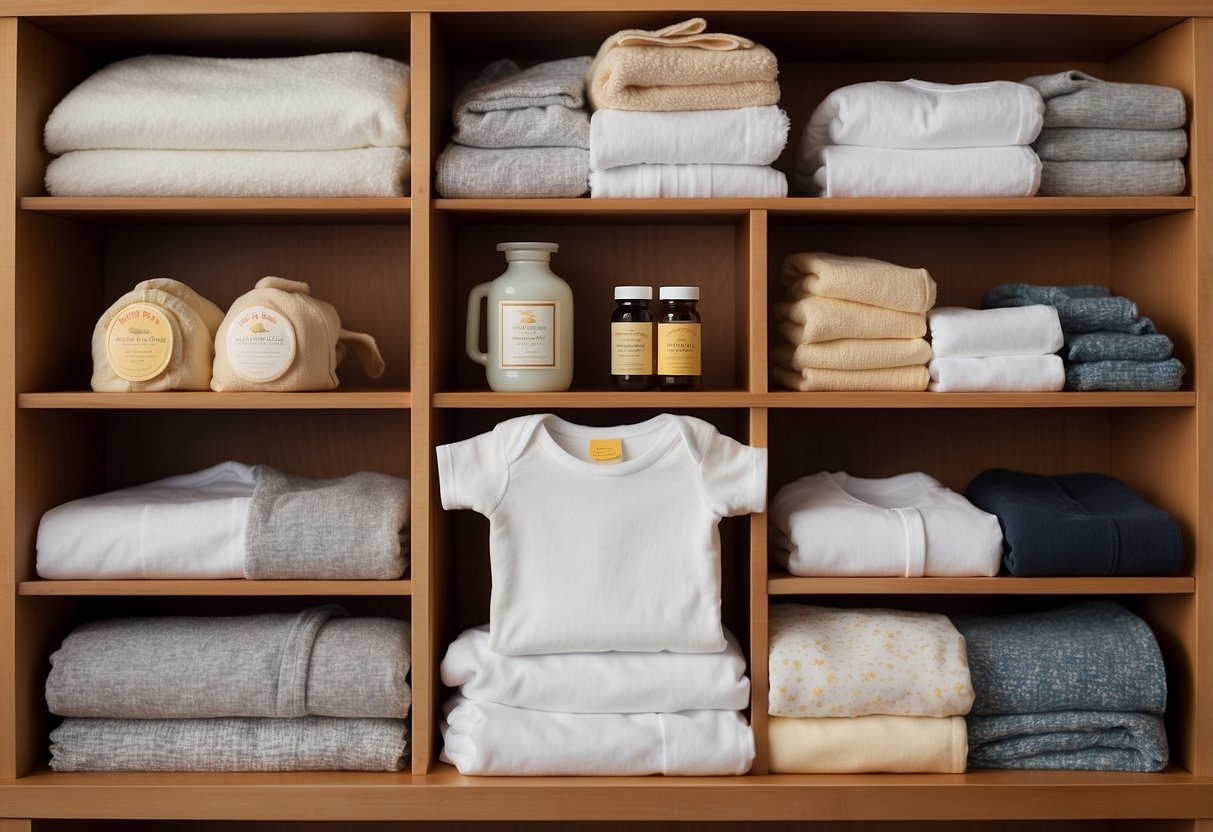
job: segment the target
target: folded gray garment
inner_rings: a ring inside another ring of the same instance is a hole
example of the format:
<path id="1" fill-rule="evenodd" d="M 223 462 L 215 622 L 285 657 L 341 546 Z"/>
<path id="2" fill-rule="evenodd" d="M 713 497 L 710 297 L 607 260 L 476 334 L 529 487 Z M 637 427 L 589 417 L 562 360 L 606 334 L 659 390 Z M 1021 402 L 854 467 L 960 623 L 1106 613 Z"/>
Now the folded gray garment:
<path id="1" fill-rule="evenodd" d="M 1072 363 L 1085 363 L 1103 361 L 1162 361 L 1171 357 L 1173 345 L 1169 337 L 1160 333 L 1149 333 L 1137 335 L 1119 332 L 1091 332 L 1066 334 L 1064 347 L 1060 354 L 1066 361 Z"/>
<path id="2" fill-rule="evenodd" d="M 1081 710 L 1163 713 L 1166 701 L 1166 674 L 1159 647 L 1148 625 L 1139 617 L 1113 602 L 1099 601 L 1071 605 L 1044 612 L 983 616 L 955 616 L 952 621 L 965 639 L 975 699 L 971 715 L 1016 715 Z"/>
<path id="3" fill-rule="evenodd" d="M 1042 162 L 1041 181 L 1038 196 L 1166 196 L 1182 194 L 1186 183 L 1183 161 L 1166 161 L 1098 161 Z"/>
<path id="4" fill-rule="evenodd" d="M 589 147 L 589 115 L 585 108 L 585 77 L 591 58 L 586 56 L 541 63 L 522 71 L 514 61 L 506 59 L 489 64 L 478 77 L 462 90 L 453 109 L 454 141 L 463 145 L 485 148 L 538 147 Z"/>
<path id="5" fill-rule="evenodd" d="M 1131 300 L 1121 296 L 1113 296 L 1107 287 L 1089 284 L 1079 284 L 1064 286 L 1049 286 L 1017 283 L 999 285 L 986 292 L 981 301 L 982 308 L 1015 307 L 1042 304 L 1052 305 L 1057 309 L 1063 333 L 1114 332 L 1137 334 L 1156 333 L 1156 328 L 1150 319 L 1138 315 L 1137 305 Z"/>
<path id="6" fill-rule="evenodd" d="M 969 749 L 968 764 L 970 768 L 1040 769 L 1155 772 L 1165 767 L 1168 760 L 1168 745 L 1163 718 L 1154 714 L 1090 711 L 1066 711 L 1055 713 L 967 717 Z"/>
<path id="7" fill-rule="evenodd" d="M 1136 130 L 1101 128 L 1048 128 L 1042 130 L 1032 146 L 1042 161 L 1163 161 L 1181 159 L 1187 152 L 1187 133 L 1181 128 L 1166 130 Z"/>
<path id="8" fill-rule="evenodd" d="M 1183 95 L 1179 90 L 1164 86 L 1107 82 L 1080 71 L 1072 70 L 1051 75 L 1038 75 L 1027 78 L 1022 82 L 1036 88 L 1045 100 L 1044 127 L 1077 127 L 1162 130 L 1182 127 L 1186 121 L 1186 107 Z"/>
<path id="9" fill-rule="evenodd" d="M 492 149 L 474 148 L 452 143 L 445 148 L 436 161 L 435 189 L 441 196 L 449 198 L 557 198 L 582 196 L 589 190 L 589 151 L 581 148 L 555 147 Z"/>
<path id="10" fill-rule="evenodd" d="M 405 719 L 346 719 L 310 716 L 289 719 L 263 718 L 169 719 L 108 719 L 68 718 L 51 732 L 51 769 L 60 772 L 83 771 L 300 771 L 317 770 L 398 771 L 403 767 L 407 730 Z"/>
<path id="11" fill-rule="evenodd" d="M 245 716 L 252 717 L 298 717 L 309 715 L 340 717 L 406 717 L 412 696 L 406 679 L 410 665 L 409 624 L 390 618 L 346 618 L 341 607 L 324 605 L 293 614 L 268 614 L 233 617 L 169 617 L 113 619 L 87 623 L 75 629 L 51 657 L 52 668 L 45 684 L 49 711 L 62 716 L 135 718 L 139 719 Z"/>
<path id="12" fill-rule="evenodd" d="M 384 580 L 399 578 L 405 570 L 407 549 L 401 534 L 408 521 L 410 488 L 408 480 L 376 472 L 361 472 L 337 479 L 311 479 L 290 474 L 260 465 L 249 507 L 245 541 L 245 575 L 253 579 L 287 579 Z"/>
<path id="13" fill-rule="evenodd" d="M 1107 390 L 1114 391 L 1176 391 L 1182 385 L 1185 367 L 1177 358 L 1158 361 L 1111 360 L 1067 365 L 1066 370 L 1066 380 L 1065 389 L 1083 391 Z"/>

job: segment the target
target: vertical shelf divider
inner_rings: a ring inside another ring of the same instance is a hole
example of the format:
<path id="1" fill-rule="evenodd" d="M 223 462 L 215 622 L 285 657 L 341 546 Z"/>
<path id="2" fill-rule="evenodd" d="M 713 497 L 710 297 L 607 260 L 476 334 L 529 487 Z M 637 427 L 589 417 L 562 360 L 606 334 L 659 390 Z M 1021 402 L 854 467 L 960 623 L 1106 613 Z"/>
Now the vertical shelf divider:
<path id="1" fill-rule="evenodd" d="M 753 210 L 748 213 L 748 224 L 747 245 L 741 248 L 746 262 L 739 264 L 738 273 L 747 277 L 743 284 L 749 294 L 745 301 L 749 317 L 748 330 L 748 351 L 745 364 L 747 375 L 746 386 L 750 393 L 759 394 L 768 392 L 768 338 L 767 325 L 768 225 L 769 213 L 765 210 Z"/>
<path id="2" fill-rule="evenodd" d="M 0 370 L 0 453 L 5 461 L 0 494 L 0 528 L 5 532 L 0 544 L 0 779 L 13 779 L 17 774 L 16 665 L 16 505 L 15 501 L 16 463 L 15 423 L 16 414 L 15 361 L 11 333 L 15 332 L 16 282 L 16 137 L 13 128 L 17 114 L 17 19 L 0 19 L 0 124 L 7 125 L 0 133 L 0 186 L 7 198 L 0 199 L 0 330 L 9 341 Z M 0 821 L 2 832 L 16 832 L 30 829 L 29 821 Z"/>
<path id="3" fill-rule="evenodd" d="M 757 775 L 768 773 L 767 721 L 768 717 L 768 688 L 769 680 L 768 665 L 769 645 L 768 641 L 767 550 L 767 512 L 750 516 L 750 562 L 749 585 L 751 704 L 751 722 L 756 748 L 756 758 L 751 773 Z M 749 412 L 749 426 L 748 445 L 769 448 L 768 413 L 767 408 L 751 408 Z M 768 502 L 771 493 L 768 487 Z"/>

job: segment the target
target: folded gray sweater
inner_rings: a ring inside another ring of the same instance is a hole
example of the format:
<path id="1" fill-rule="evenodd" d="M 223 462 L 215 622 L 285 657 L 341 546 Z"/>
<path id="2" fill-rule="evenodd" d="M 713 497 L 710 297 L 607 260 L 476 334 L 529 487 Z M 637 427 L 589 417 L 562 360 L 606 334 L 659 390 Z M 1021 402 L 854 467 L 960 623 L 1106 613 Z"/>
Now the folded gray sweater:
<path id="1" fill-rule="evenodd" d="M 453 109 L 454 141 L 463 145 L 484 148 L 541 147 L 589 147 L 589 115 L 585 108 L 585 77 L 591 58 L 586 56 L 541 63 L 522 71 L 513 60 L 505 59 L 489 64 L 478 77 L 461 91 Z"/>
<path id="2" fill-rule="evenodd" d="M 1042 161 L 1161 161 L 1181 159 L 1187 153 L 1187 133 L 1181 128 L 1166 130 L 1134 130 L 1103 128 L 1063 128 L 1044 128 L 1032 146 Z"/>
<path id="3" fill-rule="evenodd" d="M 1036 88 L 1045 100 L 1044 128 L 1070 127 L 1163 130 L 1182 127 L 1186 121 L 1186 106 L 1183 95 L 1179 90 L 1164 86 L 1107 82 L 1081 71 L 1072 70 L 1050 75 L 1039 75 L 1026 78 L 1023 83 Z"/>
<path id="4" fill-rule="evenodd" d="M 296 614 L 268 614 L 233 617 L 169 617 L 111 619 L 84 624 L 74 630 L 51 657 L 52 668 L 45 684 L 49 711 L 62 716 L 146 719 L 205 717 L 300 717 L 306 715 L 341 717 L 405 717 L 412 699 L 406 678 L 410 667 L 409 624 L 390 618 L 347 618 L 340 606 L 313 607 Z"/>
<path id="5" fill-rule="evenodd" d="M 435 190 L 444 198 L 558 198 L 583 196 L 589 189 L 589 150 L 572 147 L 544 147 L 493 149 L 476 148 L 450 143 L 436 160 Z"/>
<path id="6" fill-rule="evenodd" d="M 1186 181 L 1183 163 L 1178 160 L 1165 161 L 1046 161 L 1042 163 L 1039 196 L 1169 196 L 1182 194 Z"/>

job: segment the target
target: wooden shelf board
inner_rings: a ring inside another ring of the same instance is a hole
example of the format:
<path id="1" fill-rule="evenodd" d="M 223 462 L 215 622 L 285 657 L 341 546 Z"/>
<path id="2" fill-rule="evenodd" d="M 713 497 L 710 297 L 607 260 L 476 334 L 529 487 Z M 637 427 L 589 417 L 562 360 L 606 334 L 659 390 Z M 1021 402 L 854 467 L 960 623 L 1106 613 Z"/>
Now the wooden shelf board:
<path id="1" fill-rule="evenodd" d="M 336 580 L 233 580 L 98 580 L 94 581 L 44 580 L 21 581 L 17 585 L 17 594 L 25 596 L 408 596 L 412 594 L 412 579 L 378 581 Z"/>
<path id="2" fill-rule="evenodd" d="M 18 407 L 26 409 L 181 409 L 199 410 L 254 409 L 308 410 L 321 409 L 407 409 L 411 407 L 411 393 L 406 390 L 339 389 L 334 391 L 277 393 L 273 392 L 243 392 L 173 391 L 142 393 L 101 393 L 84 391 L 21 393 L 17 397 Z"/>
<path id="3" fill-rule="evenodd" d="M 796 577 L 783 572 L 771 571 L 767 583 L 767 591 L 771 596 L 794 595 L 816 595 L 909 594 L 1040 595 L 1191 594 L 1195 592 L 1195 577 L 1062 577 L 1036 578 L 1007 576 L 989 577 Z"/>
<path id="4" fill-rule="evenodd" d="M 1196 393 L 1187 391 L 1169 392 L 1096 392 L 993 393 L 873 392 L 864 391 L 846 392 L 813 392 L 777 391 L 755 396 L 752 406 L 779 408 L 949 408 L 963 409 L 1016 408 L 1195 407 Z"/>
<path id="5" fill-rule="evenodd" d="M 741 390 L 703 390 L 688 392 L 641 391 L 624 393 L 613 391 L 574 391 L 543 393 L 522 393 L 483 391 L 473 391 L 434 393 L 433 405 L 438 408 L 596 408 L 623 409 L 631 407 L 645 408 L 742 408 L 753 406 L 753 395 Z"/>
<path id="6" fill-rule="evenodd" d="M 408 223 L 411 200 L 407 197 L 336 198 L 187 198 L 165 197 L 49 197 L 22 197 L 18 206 L 23 210 L 105 224 L 133 221 L 167 223 L 198 220 L 212 222 L 230 219 L 264 221 L 329 222 L 381 220 L 388 222 Z"/>

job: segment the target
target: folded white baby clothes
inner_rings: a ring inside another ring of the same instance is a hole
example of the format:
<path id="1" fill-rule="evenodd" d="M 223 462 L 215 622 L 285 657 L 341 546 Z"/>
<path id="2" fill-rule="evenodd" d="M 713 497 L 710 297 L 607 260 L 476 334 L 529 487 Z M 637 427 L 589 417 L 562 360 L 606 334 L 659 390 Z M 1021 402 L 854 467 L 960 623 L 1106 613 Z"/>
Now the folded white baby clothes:
<path id="1" fill-rule="evenodd" d="M 700 710 L 741 710 L 749 706 L 750 681 L 745 675 L 747 664 L 736 638 L 726 632 L 727 647 L 720 653 L 656 653 L 612 652 L 545 654 L 525 656 L 505 656 L 490 649 L 488 626 L 465 630 L 449 647 L 441 665 L 442 683 L 449 687 L 459 687 L 462 695 L 468 699 L 542 711 L 573 713 L 640 713 Z"/>
<path id="2" fill-rule="evenodd" d="M 963 773 L 966 769 L 968 747 L 966 721 L 963 716 L 935 717 L 869 715 L 853 718 L 828 718 L 798 719 L 783 717 L 770 717 L 768 725 L 770 772 L 815 774 L 882 772 L 921 773 Z"/>
<path id="3" fill-rule="evenodd" d="M 456 697 L 444 704 L 442 761 L 454 764 L 461 774 L 538 776 L 581 775 L 742 775 L 750 769 L 755 753 L 753 733 L 740 712 L 720 710 L 685 711 L 680 713 L 578 714 L 537 711 Z"/>
<path id="4" fill-rule="evenodd" d="M 981 510 L 925 473 L 908 473 L 884 479 L 858 478 L 842 472 L 820 472 L 784 485 L 772 500 L 770 518 L 776 558 L 795 576 L 992 576 L 998 573 L 1002 555 L 1003 536 L 997 517 Z"/>
<path id="5" fill-rule="evenodd" d="M 986 309 L 973 309 L 957 307 L 941 307 L 927 311 L 927 320 L 931 333 L 931 349 L 933 357 L 979 357 L 1009 355 L 1043 355 L 1055 353 L 1062 348 L 1064 340 L 1056 307 L 1048 305 L 1034 305 L 1012 308 Z"/>
<path id="6" fill-rule="evenodd" d="M 595 112 L 590 121 L 590 169 L 594 171 L 636 164 L 717 164 L 763 166 L 773 164 L 786 145 L 789 123 L 787 113 L 775 106 L 718 110 L 654 112 L 603 109 Z"/>
<path id="7" fill-rule="evenodd" d="M 935 305 L 937 286 L 926 269 L 905 267 L 870 258 L 817 252 L 802 252 L 789 255 L 783 262 L 781 278 L 790 299 L 799 299 L 812 295 L 856 302 L 899 311 L 924 313 Z"/>
<path id="8" fill-rule="evenodd" d="M 589 176 L 591 197 L 606 198 L 781 198 L 787 196 L 788 189 L 786 177 L 783 172 L 767 166 L 729 164 L 636 164 L 590 172 Z"/>
<path id="9" fill-rule="evenodd" d="M 1005 355 L 979 358 L 966 357 L 960 358 L 946 357 L 932 359 L 929 366 L 931 380 L 928 389 L 934 392 L 1045 392 L 1062 390 L 1065 383 L 1065 367 L 1059 355 Z"/>
<path id="10" fill-rule="evenodd" d="M 782 301 L 775 303 L 775 314 L 780 321 L 779 330 L 787 342 L 795 344 L 814 343 L 839 339 L 870 339 L 885 338 L 908 339 L 920 338 L 926 334 L 926 323 L 924 314 L 886 309 L 872 305 L 816 296 L 810 296 L 794 302 Z"/>
<path id="11" fill-rule="evenodd" d="M 1024 197 L 1035 195 L 1040 184 L 1041 162 L 1029 146 L 1020 146 L 937 149 L 901 149 L 832 145 L 820 149 L 810 157 L 797 159 L 797 183 L 801 190 L 824 197 Z"/>
<path id="12" fill-rule="evenodd" d="M 930 613 L 885 609 L 844 609 L 775 603 L 769 609 L 770 669 L 769 715 L 778 717 L 856 717 L 872 714 L 945 717 L 969 713 L 974 697 L 963 638 L 946 616 Z"/>
<path id="13" fill-rule="evenodd" d="M 1041 129 L 1045 106 L 1040 94 L 1030 86 L 1005 80 L 964 84 L 943 84 L 912 79 L 898 82 L 877 81 L 854 84 L 834 90 L 816 108 L 806 125 L 803 142 L 809 152 L 828 145 L 855 145 L 885 148 L 942 148 L 989 147 L 1032 144 Z"/>

